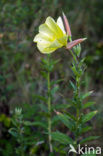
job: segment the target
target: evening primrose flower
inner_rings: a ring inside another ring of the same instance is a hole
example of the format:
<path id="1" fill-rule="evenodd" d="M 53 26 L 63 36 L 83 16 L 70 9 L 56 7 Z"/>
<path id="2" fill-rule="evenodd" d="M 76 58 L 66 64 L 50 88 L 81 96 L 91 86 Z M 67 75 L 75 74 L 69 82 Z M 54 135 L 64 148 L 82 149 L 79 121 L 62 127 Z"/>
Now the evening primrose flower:
<path id="1" fill-rule="evenodd" d="M 79 39 L 72 41 L 71 36 L 71 32 L 70 28 L 69 23 L 64 13 L 63 14 L 63 21 L 61 17 L 59 17 L 55 23 L 54 19 L 51 17 L 47 17 L 47 18 L 44 24 L 41 24 L 39 27 L 39 32 L 35 37 L 33 41 L 37 43 L 37 46 L 41 53 L 48 54 L 53 52 L 58 49 L 62 47 L 64 47 L 69 50 L 73 47 L 82 42 L 86 39 L 85 38 Z"/>
<path id="2" fill-rule="evenodd" d="M 67 45 L 68 35 L 66 33 L 63 23 L 62 19 L 60 16 L 57 20 L 57 21 L 56 23 L 52 17 L 47 17 L 47 18 L 44 24 L 40 25 L 39 30 L 39 34 L 36 35 L 34 39 L 34 42 L 37 42 L 37 46 L 39 50 L 43 53 L 49 53 L 53 52 L 57 49 Z"/>

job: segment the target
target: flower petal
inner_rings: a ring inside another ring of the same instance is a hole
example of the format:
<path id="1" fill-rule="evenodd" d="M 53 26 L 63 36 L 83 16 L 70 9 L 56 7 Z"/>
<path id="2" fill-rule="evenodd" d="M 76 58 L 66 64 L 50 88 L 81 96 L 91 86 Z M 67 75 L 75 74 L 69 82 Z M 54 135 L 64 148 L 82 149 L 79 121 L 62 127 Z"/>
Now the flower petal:
<path id="1" fill-rule="evenodd" d="M 42 24 L 39 28 L 39 32 L 43 34 L 53 40 L 55 39 L 55 35 L 54 32 L 52 32 L 46 24 Z"/>
<path id="2" fill-rule="evenodd" d="M 67 35 L 63 36 L 63 37 L 58 39 L 59 42 L 64 46 L 68 45 L 67 44 L 68 36 Z"/>
<path id="3" fill-rule="evenodd" d="M 45 22 L 47 25 L 51 30 L 52 31 L 54 32 L 57 38 L 62 37 L 63 36 L 63 32 L 62 31 L 55 21 L 54 20 L 53 18 L 49 17 L 45 20 L 47 21 Z"/>
<path id="4" fill-rule="evenodd" d="M 41 42 L 39 43 L 45 42 L 49 42 L 54 41 L 52 39 L 47 36 L 43 35 L 45 34 L 40 33 L 36 35 L 33 41 L 36 42 Z"/>
<path id="5" fill-rule="evenodd" d="M 38 48 L 41 52 L 46 54 L 54 52 L 55 50 L 62 47 L 63 45 L 58 42 L 58 40 L 56 40 L 50 44 L 42 44 L 38 42 L 37 45 Z"/>
<path id="6" fill-rule="evenodd" d="M 47 45 L 43 45 L 38 42 L 37 45 L 37 46 L 41 53 L 47 54 L 53 52 L 54 50 L 55 49 L 50 49 L 48 48 L 47 50 Z M 48 47 L 49 47 L 49 46 L 48 45 Z"/>
<path id="7" fill-rule="evenodd" d="M 66 33 L 63 22 L 61 17 L 58 17 L 57 22 L 57 24 L 63 32 L 65 35 Z"/>
<path id="8" fill-rule="evenodd" d="M 63 46 L 58 40 L 55 40 L 54 43 L 53 41 L 49 47 L 50 48 L 55 48 L 55 49 L 59 48 Z"/>

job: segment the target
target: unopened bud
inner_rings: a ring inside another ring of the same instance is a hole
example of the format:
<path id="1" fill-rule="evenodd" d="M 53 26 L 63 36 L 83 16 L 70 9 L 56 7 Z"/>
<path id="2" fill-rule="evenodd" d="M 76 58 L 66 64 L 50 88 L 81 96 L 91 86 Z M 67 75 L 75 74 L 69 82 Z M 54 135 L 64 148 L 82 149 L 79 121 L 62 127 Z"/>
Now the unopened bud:
<path id="1" fill-rule="evenodd" d="M 22 108 L 15 108 L 15 113 L 17 116 L 21 115 L 22 111 Z"/>
<path id="2" fill-rule="evenodd" d="M 73 47 L 73 49 L 77 56 L 79 57 L 81 52 L 81 45 L 79 43 L 78 45 Z"/>

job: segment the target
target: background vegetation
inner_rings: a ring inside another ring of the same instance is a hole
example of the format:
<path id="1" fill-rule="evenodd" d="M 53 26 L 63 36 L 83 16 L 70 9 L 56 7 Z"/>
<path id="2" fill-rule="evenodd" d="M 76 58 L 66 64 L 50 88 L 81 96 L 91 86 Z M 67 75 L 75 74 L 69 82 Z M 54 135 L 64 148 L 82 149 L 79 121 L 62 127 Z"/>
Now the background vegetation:
<path id="1" fill-rule="evenodd" d="M 103 10 L 102 8 L 103 4 L 103 0 L 75 0 L 77 1 L 68 0 L 62 1 L 64 0 L 18 0 L 14 1 L 10 0 L 1 0 L 0 3 L 0 156 L 13 156 L 15 152 L 15 147 L 19 145 L 16 143 L 15 138 L 10 135 L 8 131 L 12 126 L 11 117 L 14 111 L 14 107 L 22 107 L 24 119 L 35 122 L 37 122 L 41 120 L 44 121 L 44 116 L 46 116 L 45 109 L 45 99 L 43 99 L 42 94 L 44 97 L 46 90 L 46 82 L 42 75 L 41 71 L 42 69 L 40 64 L 42 59 L 46 56 L 42 54 L 37 50 L 35 43 L 34 45 L 33 40 L 35 35 L 38 31 L 38 26 L 45 21 L 46 17 L 49 16 L 56 18 L 61 15 L 63 9 L 69 20 L 74 39 L 82 37 L 87 37 L 88 40 L 82 45 L 82 55 L 86 57 L 85 63 L 87 67 L 87 70 L 84 77 L 83 92 L 85 92 L 88 90 L 95 90 L 90 98 L 97 102 L 92 108 L 93 110 L 97 109 L 99 112 L 97 116 L 93 120 L 92 124 L 94 128 L 94 131 L 89 133 L 102 136 L 99 140 L 93 143 L 94 146 L 99 146 L 103 147 L 103 133 L 102 135 L 103 127 L 103 61 L 103 19 Z M 54 71 L 51 76 L 52 80 L 60 78 L 64 80 L 58 84 L 59 90 L 55 95 L 55 99 L 53 102 L 54 106 L 56 103 L 63 104 L 68 103 L 69 98 L 72 96 L 72 90 L 69 84 L 69 80 L 71 79 L 71 73 L 68 68 L 71 63 L 71 57 L 66 50 L 61 49 L 53 53 L 52 57 L 61 61 L 55 66 Z M 25 136 L 31 135 L 32 142 L 32 146 L 28 146 L 27 150 L 27 154 L 33 155 L 48 156 L 48 147 L 46 143 L 41 143 L 41 141 L 44 141 L 43 131 L 41 127 L 32 126 L 26 128 Z M 66 132 L 66 129 L 58 122 L 58 127 L 61 131 Z M 39 146 L 35 145 L 39 142 Z"/>

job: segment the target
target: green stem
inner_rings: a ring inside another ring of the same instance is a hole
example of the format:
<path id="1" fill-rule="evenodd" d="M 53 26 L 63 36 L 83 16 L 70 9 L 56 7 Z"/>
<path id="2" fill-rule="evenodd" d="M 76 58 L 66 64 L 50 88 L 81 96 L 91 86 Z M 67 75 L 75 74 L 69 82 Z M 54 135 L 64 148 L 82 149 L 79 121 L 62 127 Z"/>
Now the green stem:
<path id="1" fill-rule="evenodd" d="M 48 134 L 48 140 L 49 140 L 49 148 L 50 148 L 50 152 L 53 152 L 53 147 L 52 147 L 52 143 L 51 142 L 52 141 L 52 137 L 51 137 L 51 96 L 50 96 L 50 89 L 51 89 L 51 86 L 50 86 L 50 71 L 48 71 L 47 82 L 48 82 L 48 112 L 49 112 L 49 116 L 48 116 L 48 132 L 49 134 Z M 48 59 L 48 63 L 49 63 L 49 59 Z M 48 57 L 49 58 L 49 57 Z"/>
<path id="2" fill-rule="evenodd" d="M 70 52 L 73 58 L 75 63 L 79 63 L 78 62 L 77 58 L 71 49 Z"/>
<path id="3" fill-rule="evenodd" d="M 77 76 L 80 74 L 76 75 L 75 74 L 76 88 L 75 96 L 76 100 L 76 108 L 75 106 L 76 110 L 76 120 L 77 118 L 76 123 L 76 132 L 78 130 L 79 124 L 79 119 L 81 115 L 78 104 L 80 103 L 79 96 L 80 98 L 80 76 Z M 81 67 L 78 67 L 78 59 L 76 54 L 74 54 L 72 50 L 70 51 L 73 58 L 73 61 L 78 73 L 79 73 L 79 68 Z M 75 138 L 75 142 L 76 142 L 75 146 L 77 149 L 77 145 L 78 137 L 79 137 L 76 133 Z M 76 153 L 74 153 L 74 156 L 76 156 Z"/>
<path id="4" fill-rule="evenodd" d="M 25 156 L 24 150 L 24 146 L 22 142 L 21 144 L 21 156 Z"/>
<path id="5" fill-rule="evenodd" d="M 18 133 L 20 141 L 20 155 L 22 156 L 26 155 L 24 154 L 24 150 L 23 137 L 21 131 L 21 126 L 20 122 L 21 124 L 21 120 L 20 118 L 18 122 L 19 122 L 18 128 L 17 126 L 18 130 Z"/>

